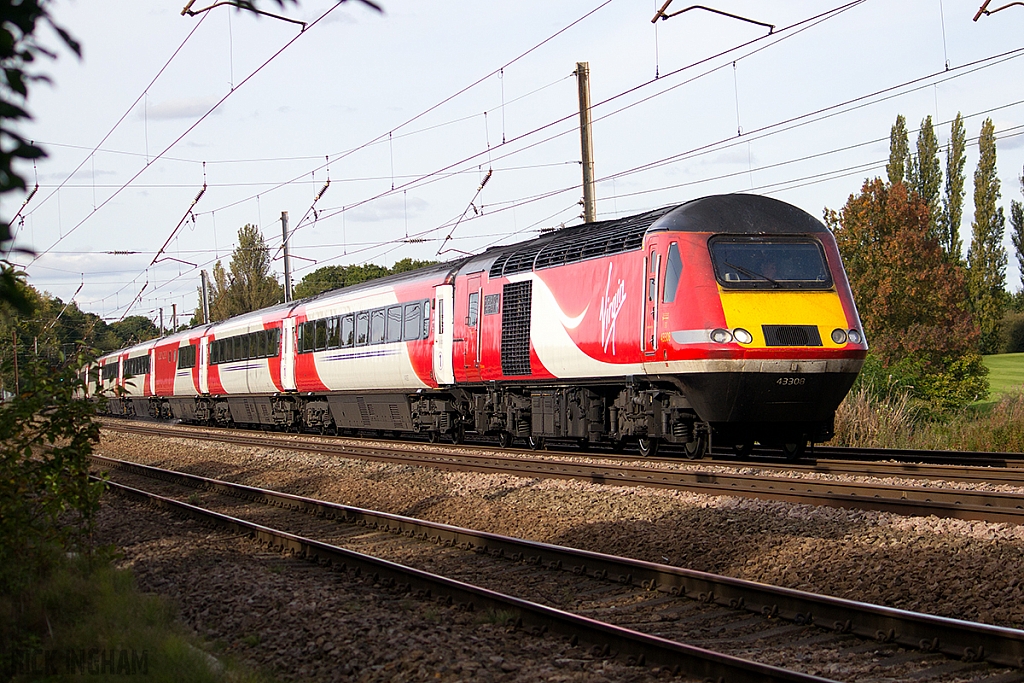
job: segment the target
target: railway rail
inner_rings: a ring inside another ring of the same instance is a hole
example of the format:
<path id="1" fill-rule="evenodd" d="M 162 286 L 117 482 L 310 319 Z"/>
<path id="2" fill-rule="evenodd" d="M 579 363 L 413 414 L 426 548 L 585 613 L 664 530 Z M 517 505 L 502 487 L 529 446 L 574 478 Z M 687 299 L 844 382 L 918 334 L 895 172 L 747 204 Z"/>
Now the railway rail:
<path id="1" fill-rule="evenodd" d="M 331 567 L 356 579 L 367 577 L 374 583 L 424 599 L 432 599 L 470 611 L 486 610 L 498 614 L 510 614 L 510 625 L 530 629 L 538 635 L 552 633 L 568 638 L 571 645 L 590 644 L 595 653 L 609 657 L 620 657 L 636 665 L 658 664 L 693 678 L 750 683 L 758 682 L 829 683 L 827 679 L 756 662 L 662 638 L 557 609 L 460 581 L 347 549 L 342 547 L 210 510 L 148 491 L 109 481 L 108 486 L 118 492 L 225 529 L 281 551 Z"/>
<path id="2" fill-rule="evenodd" d="M 497 449 L 465 449 L 448 446 L 415 445 L 385 442 L 369 445 L 350 440 L 231 430 L 158 425 L 151 423 L 108 423 L 106 428 L 152 436 L 196 439 L 245 446 L 284 448 L 299 451 L 336 454 L 345 457 L 454 470 L 512 474 L 518 476 L 574 479 L 609 485 L 662 487 L 713 495 L 742 496 L 807 504 L 880 511 L 913 516 L 933 515 L 961 519 L 1016 523 L 1024 523 L 1024 493 L 789 477 L 756 475 L 674 467 L 659 467 L 647 462 L 636 464 L 621 463 L 602 457 L 568 459 L 564 455 L 525 453 L 503 454 Z M 877 473 L 879 464 L 870 462 L 868 469 Z M 848 465 L 845 474 L 861 474 Z M 888 476 L 902 476 L 890 470 Z M 933 471 L 932 478 L 943 478 Z M 903 476 L 918 476 L 904 471 Z"/>
<path id="3" fill-rule="evenodd" d="M 917 657 L 926 659 L 939 652 L 962 661 L 962 666 L 939 665 L 963 673 L 982 661 L 997 666 L 1024 667 L 1024 631 L 937 617 L 636 560 L 519 539 L 308 498 L 97 456 L 97 463 L 121 472 L 311 515 L 396 536 L 431 540 L 438 544 L 505 560 L 624 587 L 639 586 L 645 594 L 664 594 L 666 598 L 646 598 L 642 604 L 661 605 L 666 599 L 689 598 L 705 607 L 729 613 L 752 613 L 759 616 L 745 621 L 791 622 L 792 626 L 773 627 L 775 632 L 791 632 L 807 640 L 805 632 L 813 625 L 823 634 L 818 639 L 842 638 L 857 635 L 880 647 L 900 645 L 919 651 Z M 402 569 L 387 563 L 381 567 L 361 554 L 288 532 L 275 533 L 271 528 L 117 483 L 116 489 L 203 519 L 211 518 L 239 533 L 246 534 L 309 558 L 344 563 L 345 571 L 352 565 L 390 581 L 406 584 L 404 589 L 432 590 L 465 604 L 513 611 L 528 625 L 592 642 L 604 652 L 618 651 L 636 662 L 658 662 L 698 676 L 725 676 L 727 680 L 750 680 L 751 674 L 765 680 L 824 680 L 819 678 L 792 678 L 777 671 L 750 668 L 719 653 L 724 659 L 706 656 L 707 648 L 681 649 L 666 645 L 666 637 L 651 641 L 622 632 L 624 625 L 615 626 L 584 615 L 574 615 L 531 603 L 483 589 L 481 593 L 416 573 L 399 579 Z M 635 601 L 627 601 L 626 615 L 637 607 Z M 725 621 L 744 624 L 745 619 L 728 616 Z M 907 652 L 902 658 L 909 662 L 916 656 Z M 1013 678 L 1013 674 L 1000 676 L 1000 680 Z"/>

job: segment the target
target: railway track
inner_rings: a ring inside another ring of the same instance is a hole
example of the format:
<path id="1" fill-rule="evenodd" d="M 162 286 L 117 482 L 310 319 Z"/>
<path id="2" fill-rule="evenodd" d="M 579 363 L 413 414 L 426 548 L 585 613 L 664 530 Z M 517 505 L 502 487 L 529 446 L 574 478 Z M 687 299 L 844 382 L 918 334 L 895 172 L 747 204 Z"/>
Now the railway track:
<path id="1" fill-rule="evenodd" d="M 429 591 L 468 608 L 511 611 L 528 629 L 549 630 L 589 644 L 598 651 L 671 667 L 692 676 L 744 680 L 826 680 L 771 666 L 780 662 L 807 661 L 801 651 L 809 648 L 830 651 L 848 672 L 867 671 L 863 657 L 886 660 L 884 667 L 898 679 L 907 674 L 926 680 L 963 680 L 964 675 L 1002 681 L 1024 680 L 1024 672 L 996 668 L 1024 668 L 1024 632 L 850 601 L 663 565 L 529 541 L 306 498 L 97 456 L 96 462 L 135 484 L 112 483 L 117 490 L 222 526 L 322 563 L 328 559 L 345 572 L 365 573 L 377 582 L 411 591 Z M 422 565 L 440 568 L 455 581 L 424 572 Z M 460 581 L 466 575 L 485 579 L 476 587 Z M 537 603 L 510 595 L 525 588 Z M 422 566 L 418 569 L 397 565 L 394 558 Z M 752 651 L 762 663 L 749 662 Z M 162 486 L 161 496 L 150 489 Z"/>
<path id="2" fill-rule="evenodd" d="M 879 511 L 915 516 L 935 516 L 994 522 L 1024 523 L 1024 493 L 799 477 L 739 473 L 708 466 L 726 464 L 710 462 L 681 467 L 677 461 L 639 462 L 602 456 L 570 457 L 565 454 L 539 454 L 528 452 L 506 452 L 490 448 L 444 446 L 343 439 L 137 423 L 106 422 L 106 428 L 151 436 L 195 439 L 244 446 L 280 448 L 409 465 L 520 476 L 574 479 L 609 485 L 662 487 L 713 495 L 741 496 L 797 503 Z M 946 466 L 920 466 L 832 462 L 783 466 L 786 471 L 800 470 L 836 474 L 944 479 L 972 476 L 975 482 L 1024 484 L 1024 479 L 1014 479 L 1015 470 L 969 469 Z"/>

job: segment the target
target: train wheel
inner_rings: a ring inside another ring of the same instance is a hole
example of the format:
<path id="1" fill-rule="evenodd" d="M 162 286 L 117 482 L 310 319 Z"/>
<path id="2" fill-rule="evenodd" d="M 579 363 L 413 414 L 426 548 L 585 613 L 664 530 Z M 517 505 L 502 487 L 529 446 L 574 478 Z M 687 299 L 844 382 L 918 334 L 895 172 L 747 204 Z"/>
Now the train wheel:
<path id="1" fill-rule="evenodd" d="M 734 444 L 733 449 L 734 455 L 739 458 L 746 458 L 750 456 L 753 450 L 754 445 L 753 441 L 746 441 Z"/>
<path id="2" fill-rule="evenodd" d="M 657 453 L 659 444 L 659 440 L 655 438 L 641 437 L 637 441 L 639 452 L 641 457 L 654 457 Z"/>
<path id="3" fill-rule="evenodd" d="M 624 450 L 626 443 L 626 439 L 616 439 L 611 442 L 611 445 L 613 452 L 621 454 Z"/>
<path id="4" fill-rule="evenodd" d="M 704 458 L 707 453 L 708 447 L 707 437 L 702 434 L 695 435 L 694 440 L 684 444 L 684 451 L 685 455 L 688 459 L 695 460 Z"/>
<path id="5" fill-rule="evenodd" d="M 787 462 L 793 462 L 803 457 L 806 451 L 807 445 L 806 441 L 801 440 L 796 442 L 786 443 L 782 444 L 782 449 L 784 457 Z"/>
<path id="6" fill-rule="evenodd" d="M 535 436 L 532 435 L 527 438 L 527 442 L 528 446 L 531 450 L 541 450 L 545 448 L 545 443 L 543 437 Z"/>
<path id="7" fill-rule="evenodd" d="M 512 434 L 507 431 L 501 431 L 498 435 L 498 441 L 499 447 L 504 449 L 510 447 L 512 443 L 513 439 Z"/>
<path id="8" fill-rule="evenodd" d="M 453 427 L 450 432 L 449 436 L 453 444 L 458 445 L 462 443 L 464 439 L 464 429 L 460 426 L 458 427 Z"/>
<path id="9" fill-rule="evenodd" d="M 427 438 L 429 443 L 437 443 L 439 439 L 439 434 L 436 430 L 431 430 L 427 432 Z"/>
<path id="10" fill-rule="evenodd" d="M 588 439 L 584 438 L 577 441 L 577 446 L 581 452 L 588 452 L 590 449 L 590 443 Z"/>

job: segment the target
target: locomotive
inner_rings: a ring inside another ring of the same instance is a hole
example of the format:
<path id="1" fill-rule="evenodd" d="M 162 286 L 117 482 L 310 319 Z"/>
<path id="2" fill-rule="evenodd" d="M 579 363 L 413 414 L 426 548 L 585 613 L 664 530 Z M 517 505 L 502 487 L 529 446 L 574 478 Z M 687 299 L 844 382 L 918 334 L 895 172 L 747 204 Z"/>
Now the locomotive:
<path id="1" fill-rule="evenodd" d="M 754 194 L 710 196 L 624 218 L 560 229 L 528 241 L 491 248 L 480 254 L 332 291 L 157 338 L 101 357 L 84 371 L 88 396 L 110 395 L 107 412 L 204 424 L 331 433 L 361 431 L 463 441 L 466 432 L 493 437 L 504 447 L 519 439 L 536 449 L 552 442 L 636 447 L 647 457 L 663 443 L 677 445 L 689 458 L 703 457 L 712 441 L 745 454 L 757 443 L 782 448 L 789 457 L 799 455 L 808 443 L 831 439 L 835 410 L 854 382 L 868 349 L 834 237 L 820 221 L 790 204 Z"/>

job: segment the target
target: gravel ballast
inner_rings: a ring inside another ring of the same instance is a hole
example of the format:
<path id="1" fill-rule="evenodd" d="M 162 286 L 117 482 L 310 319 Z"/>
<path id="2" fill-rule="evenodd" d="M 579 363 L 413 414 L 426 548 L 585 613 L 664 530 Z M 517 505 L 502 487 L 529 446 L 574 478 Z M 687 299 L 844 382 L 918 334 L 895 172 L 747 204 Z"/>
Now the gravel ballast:
<path id="1" fill-rule="evenodd" d="M 1018 628 L 1024 626 L 1024 528 L 1017 525 L 916 517 L 723 496 L 711 496 L 653 488 L 603 486 L 575 481 L 454 472 L 266 448 L 227 446 L 187 439 L 160 439 L 107 430 L 98 452 L 109 456 L 342 503 L 537 540 L 679 566 L 906 609 Z"/>

